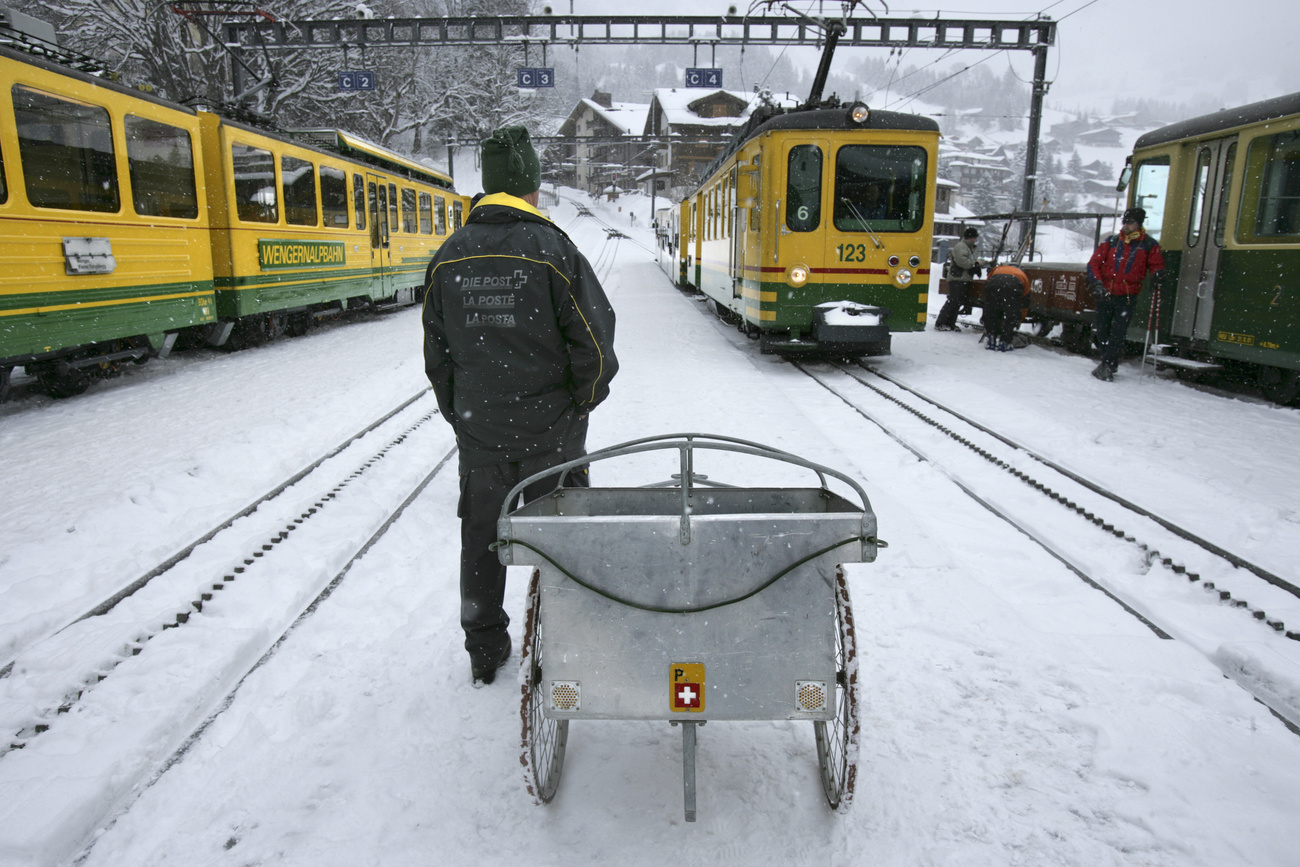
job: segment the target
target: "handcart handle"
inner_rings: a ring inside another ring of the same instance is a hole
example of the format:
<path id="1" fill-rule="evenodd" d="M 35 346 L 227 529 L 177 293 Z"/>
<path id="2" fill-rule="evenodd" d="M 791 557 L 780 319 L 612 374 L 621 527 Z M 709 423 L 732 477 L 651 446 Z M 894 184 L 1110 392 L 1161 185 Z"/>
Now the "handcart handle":
<path id="1" fill-rule="evenodd" d="M 698 448 L 752 455 L 804 467 L 818 474 L 822 490 L 829 491 L 826 476 L 838 479 L 853 489 L 861 500 L 865 515 L 874 517 L 867 494 L 861 485 L 848 475 L 785 451 L 754 442 L 726 436 L 700 433 L 677 433 L 642 438 L 595 451 L 580 458 L 557 465 L 528 477 L 511 489 L 502 506 L 498 520 L 504 521 L 525 488 L 552 475 L 557 477 L 556 490 L 561 490 L 564 473 L 568 470 L 604 460 L 650 451 L 677 450 L 680 456 L 680 475 L 678 479 L 682 493 L 680 540 L 683 545 L 690 544 L 690 497 L 697 478 L 694 473 L 694 450 Z M 883 546 L 872 532 L 863 545 Z M 708 481 L 707 486 L 720 487 L 719 483 Z M 671 485 L 672 481 L 649 486 Z"/>

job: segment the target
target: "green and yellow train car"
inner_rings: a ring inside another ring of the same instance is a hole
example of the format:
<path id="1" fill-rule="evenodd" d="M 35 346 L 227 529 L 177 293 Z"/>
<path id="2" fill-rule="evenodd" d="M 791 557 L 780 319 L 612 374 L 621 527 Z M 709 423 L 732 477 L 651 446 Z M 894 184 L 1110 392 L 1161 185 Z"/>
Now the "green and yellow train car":
<path id="1" fill-rule="evenodd" d="M 207 188 L 209 192 L 217 311 L 220 322 L 207 331 L 212 344 L 260 342 L 285 332 L 300 333 L 318 314 L 361 304 L 411 304 L 418 298 L 425 268 L 436 249 L 462 221 L 465 205 L 448 176 L 347 134 L 332 130 L 303 131 L 280 136 L 201 112 Z"/>
<path id="2" fill-rule="evenodd" d="M 765 111 L 756 115 L 709 171 L 703 185 L 681 203 L 677 269 L 668 268 L 670 276 L 703 292 L 717 312 L 761 340 L 764 350 L 792 357 L 820 355 L 881 355 L 890 353 L 891 332 L 925 330 L 939 130 L 931 119 L 891 112 L 871 111 L 857 103 L 849 107 Z"/>
<path id="3" fill-rule="evenodd" d="M 112 375 L 124 364 L 168 355 L 177 339 L 236 347 L 307 329 L 316 317 L 350 307 L 414 303 L 420 297 L 424 270 L 436 249 L 461 223 L 469 206 L 447 175 L 345 133 L 326 129 L 278 134 L 184 107 L 59 64 L 0 47 L 0 367 L 0 400 L 5 396 L 13 368 L 22 367 L 56 397 L 80 393 L 97 376 Z"/>
<path id="4" fill-rule="evenodd" d="M 168 353 L 179 329 L 216 322 L 216 311 L 199 116 L 196 112 L 58 65 L 0 48 L 0 295 L 0 393 L 6 388 L 12 367 L 22 365 L 56 395 L 83 391 L 93 375 L 126 362 Z"/>
<path id="5" fill-rule="evenodd" d="M 1147 230 L 1160 241 L 1167 264 L 1166 277 L 1159 291 L 1155 334 L 1163 349 L 1157 363 L 1195 372 L 1211 365 L 1250 366 L 1268 398 L 1285 403 L 1300 397 L 1300 97 L 1298 93 L 1192 119 L 1147 133 L 1138 139 L 1122 180 L 1129 189 L 1129 204 L 1147 209 Z M 1146 339 L 1153 303 L 1153 287 L 1145 288 L 1128 337 L 1137 343 Z"/>

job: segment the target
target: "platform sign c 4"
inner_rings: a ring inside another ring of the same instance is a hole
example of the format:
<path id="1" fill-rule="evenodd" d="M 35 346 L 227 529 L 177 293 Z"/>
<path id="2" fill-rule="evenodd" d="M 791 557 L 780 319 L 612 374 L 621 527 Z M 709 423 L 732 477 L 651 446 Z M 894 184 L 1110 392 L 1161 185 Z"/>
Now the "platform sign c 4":
<path id="1" fill-rule="evenodd" d="M 703 712 L 705 708 L 705 665 L 697 663 L 671 663 L 670 668 L 670 709 L 674 712 Z"/>

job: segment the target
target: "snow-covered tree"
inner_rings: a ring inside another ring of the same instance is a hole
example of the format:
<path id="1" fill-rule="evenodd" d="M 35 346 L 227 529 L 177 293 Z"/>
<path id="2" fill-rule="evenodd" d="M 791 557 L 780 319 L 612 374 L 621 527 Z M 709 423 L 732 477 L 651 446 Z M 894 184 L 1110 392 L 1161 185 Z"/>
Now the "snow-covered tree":
<path id="1" fill-rule="evenodd" d="M 283 127 L 336 127 L 413 154 L 430 153 L 445 137 L 485 136 L 495 125 L 524 122 L 534 128 L 554 112 L 545 99 L 531 98 L 515 89 L 515 67 L 522 65 L 522 50 L 518 46 L 318 48 L 261 50 L 245 45 L 235 61 L 220 43 L 224 23 L 249 20 L 248 7 L 160 3 L 155 0 L 24 0 L 21 10 L 56 25 L 64 46 L 97 58 L 129 84 L 150 84 L 156 93 L 172 100 L 232 112 L 236 96 L 245 107 Z M 406 17 L 524 14 L 529 11 L 529 0 L 292 0 L 277 0 L 267 8 L 281 21 Z M 358 67 L 374 71 L 379 85 L 371 92 L 340 92 L 337 86 L 337 72 Z M 242 95 L 233 93 L 232 63 L 240 66 Z M 220 13 L 183 15 L 174 10 Z"/>

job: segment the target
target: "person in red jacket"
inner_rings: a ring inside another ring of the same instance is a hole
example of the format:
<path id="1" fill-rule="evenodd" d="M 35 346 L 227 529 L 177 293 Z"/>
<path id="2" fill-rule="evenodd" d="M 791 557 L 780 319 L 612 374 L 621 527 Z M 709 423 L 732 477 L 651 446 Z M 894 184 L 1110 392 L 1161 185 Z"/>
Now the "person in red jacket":
<path id="1" fill-rule="evenodd" d="M 1122 231 L 1105 239 L 1092 256 L 1087 269 L 1089 284 L 1097 300 L 1095 324 L 1096 337 L 1101 353 L 1101 363 L 1091 372 L 1094 377 L 1107 382 L 1112 381 L 1122 355 L 1126 333 L 1144 280 L 1148 274 L 1153 274 L 1157 284 L 1163 277 L 1165 262 L 1158 242 L 1142 229 L 1146 214 L 1144 209 L 1136 207 L 1124 211 Z"/>

